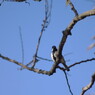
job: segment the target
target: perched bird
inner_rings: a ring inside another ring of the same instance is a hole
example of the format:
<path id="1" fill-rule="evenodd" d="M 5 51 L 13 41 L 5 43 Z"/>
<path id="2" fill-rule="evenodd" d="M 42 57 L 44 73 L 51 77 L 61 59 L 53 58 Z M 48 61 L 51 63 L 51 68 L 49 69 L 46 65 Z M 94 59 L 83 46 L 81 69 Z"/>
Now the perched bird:
<path id="1" fill-rule="evenodd" d="M 56 46 L 52 46 L 52 50 L 51 57 L 54 62 L 56 62 L 56 60 L 58 57 L 58 52 Z M 60 63 L 62 63 L 68 72 L 69 70 L 70 72 L 70 70 L 66 64 L 66 63 L 63 56 L 61 55 Z"/>

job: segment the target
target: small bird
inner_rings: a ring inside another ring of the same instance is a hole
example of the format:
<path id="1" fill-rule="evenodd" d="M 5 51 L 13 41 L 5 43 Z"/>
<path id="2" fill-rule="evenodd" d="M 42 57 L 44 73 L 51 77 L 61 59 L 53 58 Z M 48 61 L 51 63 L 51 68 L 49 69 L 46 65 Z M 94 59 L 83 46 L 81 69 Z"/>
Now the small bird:
<path id="1" fill-rule="evenodd" d="M 56 60 L 58 56 L 58 54 L 56 46 L 52 46 L 52 50 L 51 57 L 54 62 L 56 62 Z M 68 72 L 69 70 L 70 72 L 70 70 L 66 64 L 66 63 L 63 56 L 61 55 L 60 63 L 62 63 Z"/>

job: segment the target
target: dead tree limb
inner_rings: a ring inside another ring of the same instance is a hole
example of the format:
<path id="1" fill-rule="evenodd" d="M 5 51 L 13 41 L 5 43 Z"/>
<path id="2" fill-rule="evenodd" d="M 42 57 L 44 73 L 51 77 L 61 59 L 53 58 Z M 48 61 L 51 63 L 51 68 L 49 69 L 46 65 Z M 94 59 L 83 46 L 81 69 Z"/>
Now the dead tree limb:
<path id="1" fill-rule="evenodd" d="M 66 42 L 68 36 L 71 35 L 71 31 L 76 23 L 81 20 L 82 20 L 87 17 L 95 15 L 95 9 L 88 11 L 81 14 L 73 18 L 73 19 L 66 29 L 63 31 L 62 32 L 63 34 L 61 40 L 59 44 L 58 51 L 58 52 L 59 57 L 62 53 L 63 48 Z M 6 60 L 14 63 L 22 67 L 35 72 L 44 74 L 49 75 L 51 75 L 56 72 L 56 68 L 58 67 L 59 62 L 54 63 L 51 69 L 49 70 L 51 71 L 40 70 L 42 69 L 29 68 L 29 67 L 18 62 L 7 57 L 5 57 L 1 55 L 0 56 L 0 57 Z M 34 58 L 36 60 L 33 60 L 33 62 L 37 60 L 36 59 L 37 55 L 40 42 L 42 35 L 43 32 L 46 26 L 45 27 L 48 18 L 47 17 L 48 16 L 44 16 L 46 17 L 44 22 L 44 24 L 41 31 L 42 33 L 40 35 L 37 46 L 36 51 Z M 83 61 L 73 64 L 70 66 L 68 67 L 70 68 L 75 65 L 85 62 L 95 60 L 95 58 L 94 58 L 90 60 Z M 63 69 L 65 68 L 60 68 Z"/>
<path id="2" fill-rule="evenodd" d="M 31 68 L 17 61 L 4 56 L 0 54 L 0 58 L 1 58 L 8 61 L 16 64 L 20 66 L 21 66 L 21 67 L 34 72 L 44 74 L 48 75 L 52 74 L 48 71 L 43 70 L 35 68 Z"/>
<path id="3" fill-rule="evenodd" d="M 81 20 L 82 20 L 87 17 L 95 15 L 95 9 L 88 11 L 81 14 L 73 18 L 73 19 L 66 29 L 62 31 L 63 35 L 62 37 L 59 45 L 58 48 L 59 55 L 61 55 L 62 51 L 68 36 L 71 35 L 71 31 L 76 23 Z"/>
<path id="4" fill-rule="evenodd" d="M 70 0 L 68 1 L 70 2 L 68 2 L 71 8 L 71 9 L 75 14 L 75 16 L 78 16 L 78 13 L 73 4 Z"/>
<path id="5" fill-rule="evenodd" d="M 88 90 L 94 85 L 95 79 L 95 71 L 91 78 L 91 82 L 86 86 L 82 88 L 82 92 L 81 95 L 85 95 L 83 94 Z"/>
<path id="6" fill-rule="evenodd" d="M 48 0 L 45 0 L 45 17 L 43 21 L 42 28 L 39 36 L 38 41 L 36 48 L 36 51 L 34 55 L 33 60 L 32 68 L 34 68 L 34 66 L 35 66 L 38 54 L 38 52 L 41 40 L 43 34 L 45 30 L 48 26 L 50 22 L 51 13 L 52 7 L 52 2 L 51 0 L 51 5 L 49 7 Z M 40 0 L 40 1 L 41 1 L 42 0 Z"/>
<path id="7" fill-rule="evenodd" d="M 81 64 L 91 61 L 95 61 L 95 58 L 90 58 L 92 59 L 83 60 L 79 62 L 77 62 L 67 67 L 70 68 L 79 64 Z M 56 67 L 59 68 L 59 69 L 64 71 L 65 69 L 65 68 L 58 66 Z"/>
<path id="8" fill-rule="evenodd" d="M 54 74 L 56 72 L 56 68 L 60 68 L 58 69 L 65 71 L 63 70 L 67 70 L 57 65 L 60 63 L 54 63 L 50 70 L 51 71 L 48 71 L 36 68 L 31 68 L 26 65 L 23 64 L 17 61 L 4 56 L 0 54 L 0 58 L 1 58 L 8 61 L 16 64 L 22 67 L 23 68 L 27 69 L 28 70 L 41 74 L 49 75 L 49 76 Z M 95 60 L 95 58 L 91 58 L 93 59 L 89 59 L 82 61 L 78 62 L 67 67 L 69 67 L 70 68 L 78 64 L 80 64 L 86 62 Z"/>

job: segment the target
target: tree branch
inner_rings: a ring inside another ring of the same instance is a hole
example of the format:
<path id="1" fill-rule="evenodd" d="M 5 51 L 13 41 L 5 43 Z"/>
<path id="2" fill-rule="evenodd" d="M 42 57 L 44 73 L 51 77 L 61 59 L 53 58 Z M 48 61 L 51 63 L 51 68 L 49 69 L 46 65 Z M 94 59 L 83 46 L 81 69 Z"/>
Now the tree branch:
<path id="1" fill-rule="evenodd" d="M 35 62 L 37 55 L 38 57 L 38 52 L 41 40 L 43 33 L 48 26 L 50 22 L 51 13 L 52 7 L 52 3 L 51 1 L 51 5 L 49 8 L 48 0 L 45 0 L 45 17 L 43 21 L 42 27 L 39 38 L 38 37 L 38 42 L 36 47 L 36 51 L 33 58 L 34 61 L 32 67 L 33 69 L 36 63 L 36 60 Z M 40 0 L 34 0 L 37 1 L 42 1 Z M 50 8 L 50 10 L 48 9 Z"/>
<path id="2" fill-rule="evenodd" d="M 64 68 L 59 66 L 58 67 L 59 63 L 54 63 L 50 70 L 51 71 L 41 70 L 43 69 L 32 68 L 28 67 L 28 66 L 21 63 L 17 61 L 4 56 L 0 54 L 0 58 L 1 58 L 8 61 L 16 64 L 22 67 L 23 68 L 27 69 L 28 70 L 41 74 L 45 74 L 50 76 L 51 75 L 52 75 L 56 72 L 56 68 L 60 68 L 58 69 L 65 71 L 63 70 L 67 70 Z M 78 64 L 86 62 L 95 60 L 95 58 L 91 58 L 93 59 L 89 59 L 78 62 L 67 67 L 70 68 Z"/>
<path id="3" fill-rule="evenodd" d="M 83 94 L 92 87 L 95 81 L 95 71 L 91 78 L 91 82 L 86 86 L 82 88 L 82 92 L 81 95 L 85 95 Z"/>
<path id="4" fill-rule="evenodd" d="M 81 14 L 76 17 L 74 17 L 74 18 L 65 30 L 64 29 L 63 35 L 58 48 L 58 54 L 60 55 L 61 54 L 65 43 L 67 39 L 68 35 L 71 35 L 71 31 L 76 23 L 81 20 L 82 20 L 87 17 L 90 16 L 95 15 L 95 9 L 88 11 Z M 47 71 L 39 69 L 33 68 L 29 68 L 29 67 L 18 62 L 7 57 L 3 56 L 0 54 L 0 57 L 6 60 L 14 63 L 18 65 L 31 71 L 44 74 L 49 75 L 51 75 L 55 73 L 56 69 L 57 68 L 59 63 L 58 62 L 53 64 L 52 69 L 51 67 L 50 71 Z M 90 61 L 95 60 L 95 58 L 91 58 L 93 59 L 89 59 L 82 61 L 78 62 L 69 66 L 70 69 L 71 67 L 76 65 L 82 63 Z M 35 60 L 32 61 L 36 61 L 37 54 L 40 42 L 40 39 L 42 38 L 40 38 L 42 34 L 41 34 L 39 38 L 37 47 L 36 52 L 34 58 Z M 42 31 L 44 31 L 45 26 L 43 26 Z M 65 70 L 65 69 L 60 67 L 61 70 Z M 45 20 L 44 24 L 45 24 L 47 20 Z"/>
<path id="5" fill-rule="evenodd" d="M 63 32 L 62 30 L 63 35 L 60 42 L 58 49 L 59 55 L 61 54 L 66 41 L 68 36 L 71 35 L 71 31 L 76 23 L 81 20 L 82 20 L 87 17 L 95 15 L 95 9 L 88 11 L 81 14 L 75 17 L 74 18 L 68 26 Z"/>
<path id="6" fill-rule="evenodd" d="M 77 62 L 69 66 L 69 68 L 70 68 L 76 65 L 87 62 L 92 61 L 94 61 L 95 59 L 95 58 L 90 58 L 92 59 L 83 60 L 79 62 Z"/>
<path id="7" fill-rule="evenodd" d="M 91 61 L 94 61 L 95 59 L 95 58 L 90 58 L 92 59 L 83 60 L 79 62 L 77 62 L 67 67 L 70 68 L 79 64 Z M 63 70 L 67 70 L 65 68 L 58 66 L 56 67 L 59 68 L 59 69 L 65 71 Z"/>
<path id="8" fill-rule="evenodd" d="M 21 67 L 34 72 L 41 74 L 45 74 L 50 76 L 51 75 L 55 73 L 56 72 L 56 68 L 58 64 L 55 63 L 55 65 L 54 63 L 50 71 L 46 71 L 41 69 L 33 68 L 28 67 L 28 66 L 21 63 L 17 61 L 4 56 L 0 54 L 0 58 L 1 58 L 8 61 L 16 64 L 20 66 L 21 66 Z"/>
<path id="9" fill-rule="evenodd" d="M 51 61 L 52 63 L 52 60 L 45 58 L 37 56 L 37 58 L 41 59 L 42 60 Z"/>
<path id="10" fill-rule="evenodd" d="M 70 0 L 69 1 L 69 5 L 71 6 L 71 10 L 75 13 L 75 16 L 78 16 L 78 13 L 73 4 Z"/>

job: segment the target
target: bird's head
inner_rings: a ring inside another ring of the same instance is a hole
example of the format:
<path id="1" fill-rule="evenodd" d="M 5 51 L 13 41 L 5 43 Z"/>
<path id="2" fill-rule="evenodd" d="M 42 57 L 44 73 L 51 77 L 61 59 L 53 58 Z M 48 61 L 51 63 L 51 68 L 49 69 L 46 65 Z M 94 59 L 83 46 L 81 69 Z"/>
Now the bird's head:
<path id="1" fill-rule="evenodd" d="M 57 51 L 57 50 L 56 46 L 52 46 L 52 51 Z"/>

